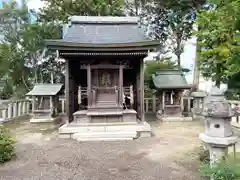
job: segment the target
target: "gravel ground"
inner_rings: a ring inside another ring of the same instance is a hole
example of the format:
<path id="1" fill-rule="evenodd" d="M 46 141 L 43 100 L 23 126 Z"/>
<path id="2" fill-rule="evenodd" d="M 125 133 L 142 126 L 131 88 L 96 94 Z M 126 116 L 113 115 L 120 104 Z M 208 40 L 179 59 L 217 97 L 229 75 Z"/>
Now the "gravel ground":
<path id="1" fill-rule="evenodd" d="M 21 130 L 12 125 L 11 127 L 15 133 L 18 141 L 17 148 L 17 157 L 11 161 L 0 166 L 0 180 L 172 180 L 196 180 L 200 179 L 197 170 L 199 163 L 194 149 L 200 145 L 198 138 L 198 133 L 202 131 L 202 126 L 195 122 L 180 123 L 176 122 L 172 123 L 151 123 L 153 128 L 154 137 L 150 138 L 144 138 L 132 141 L 104 142 L 85 142 L 81 143 L 70 139 L 58 139 L 56 131 L 45 133 L 36 133 L 25 130 L 33 128 L 26 122 L 21 124 Z M 20 131 L 24 130 L 24 133 Z"/>

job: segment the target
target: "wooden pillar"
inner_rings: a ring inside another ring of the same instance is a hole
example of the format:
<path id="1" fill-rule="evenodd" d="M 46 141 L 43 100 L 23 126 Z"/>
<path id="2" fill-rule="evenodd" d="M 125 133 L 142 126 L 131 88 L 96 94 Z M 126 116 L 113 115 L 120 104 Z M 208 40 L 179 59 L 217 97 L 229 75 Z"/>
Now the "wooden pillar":
<path id="1" fill-rule="evenodd" d="M 121 64 L 119 67 L 119 105 L 122 106 L 123 106 L 123 67 Z"/>
<path id="2" fill-rule="evenodd" d="M 165 103 L 165 91 L 163 91 L 162 94 L 162 110 L 164 113 Z"/>
<path id="3" fill-rule="evenodd" d="M 144 65 L 143 58 L 140 62 L 140 110 L 141 120 L 144 121 L 145 121 L 144 110 Z"/>
<path id="4" fill-rule="evenodd" d="M 51 115 L 54 111 L 53 98 L 54 97 L 50 96 L 49 99 L 50 109 L 51 113 Z"/>
<path id="5" fill-rule="evenodd" d="M 92 106 L 91 105 L 92 98 L 91 97 L 91 67 L 89 63 L 87 66 L 87 86 L 88 100 L 88 107 Z"/>
<path id="6" fill-rule="evenodd" d="M 156 97 L 155 93 L 152 97 L 152 111 L 155 112 L 156 112 Z"/>
<path id="7" fill-rule="evenodd" d="M 70 64 L 69 60 L 66 60 L 65 63 L 65 70 L 66 68 L 65 73 L 65 92 L 66 104 L 66 108 L 67 122 L 65 123 L 69 123 L 72 119 L 71 109 L 70 102 Z"/>

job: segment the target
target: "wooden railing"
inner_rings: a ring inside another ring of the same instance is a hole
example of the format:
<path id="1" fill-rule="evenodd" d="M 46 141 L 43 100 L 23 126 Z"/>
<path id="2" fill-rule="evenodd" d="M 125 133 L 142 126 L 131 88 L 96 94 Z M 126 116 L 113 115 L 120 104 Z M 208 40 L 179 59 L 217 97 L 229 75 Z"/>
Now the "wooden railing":
<path id="1" fill-rule="evenodd" d="M 0 105 L 0 123 L 19 118 L 25 116 L 29 115 L 30 109 L 30 101 L 28 100 L 16 100 L 18 101 L 4 100 L 6 101 L 2 101 Z"/>

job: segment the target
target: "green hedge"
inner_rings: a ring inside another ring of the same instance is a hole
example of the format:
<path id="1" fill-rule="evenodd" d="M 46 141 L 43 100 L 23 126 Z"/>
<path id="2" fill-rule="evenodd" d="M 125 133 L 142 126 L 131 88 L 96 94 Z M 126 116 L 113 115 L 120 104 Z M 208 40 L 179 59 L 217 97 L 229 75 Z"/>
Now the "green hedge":
<path id="1" fill-rule="evenodd" d="M 7 161 L 11 160 L 11 159 L 15 154 L 15 147 L 14 149 L 15 142 L 10 135 L 9 131 L 6 129 L 1 125 L 0 126 L 0 163 L 3 163 Z"/>
<path id="2" fill-rule="evenodd" d="M 226 161 L 222 161 L 215 165 L 214 167 L 210 168 L 208 164 L 203 165 L 201 168 L 201 173 L 203 177 L 208 177 L 209 179 L 220 180 L 240 180 L 240 161 L 239 159 L 235 159 L 231 158 L 232 159 L 227 159 Z"/>

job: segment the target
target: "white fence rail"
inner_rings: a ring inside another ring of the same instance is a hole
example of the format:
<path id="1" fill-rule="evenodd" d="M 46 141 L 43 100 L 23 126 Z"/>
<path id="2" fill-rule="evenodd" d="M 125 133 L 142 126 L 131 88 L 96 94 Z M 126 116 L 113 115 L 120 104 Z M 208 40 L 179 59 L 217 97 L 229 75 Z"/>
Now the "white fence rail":
<path id="1" fill-rule="evenodd" d="M 4 100 L 6 101 L 1 101 L 0 108 L 0 123 L 4 122 L 18 118 L 29 115 L 31 111 L 31 102 L 28 100 L 16 100 L 18 101 Z M 158 109 L 158 99 L 153 96 L 152 98 L 145 98 L 144 101 L 144 109 L 146 113 L 155 113 Z M 184 97 L 184 112 L 182 112 L 190 115 L 192 112 L 193 104 L 193 97 Z M 66 111 L 65 100 L 64 98 L 60 98 L 60 109 L 61 113 L 65 113 Z M 240 107 L 240 101 L 229 101 L 229 103 L 233 109 L 235 107 Z M 238 123 L 240 123 L 240 116 L 235 116 L 237 117 L 232 117 L 232 121 Z M 202 108 L 203 106 L 201 103 L 200 107 Z"/>
<path id="2" fill-rule="evenodd" d="M 30 109 L 30 101 L 28 100 L 16 100 L 18 101 L 4 100 L 6 101 L 2 101 L 0 105 L 0 123 L 3 122 L 4 122 L 18 118 L 29 115 Z"/>

